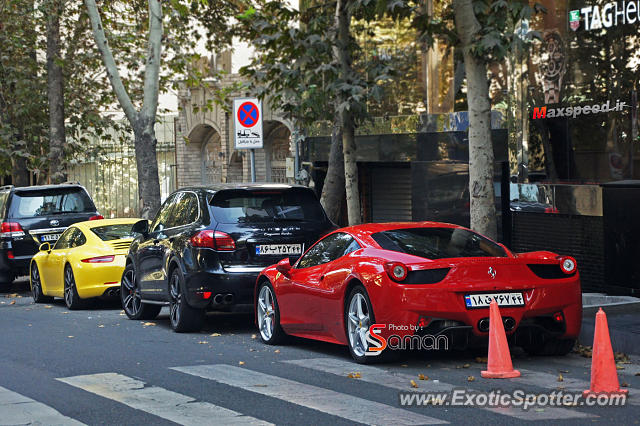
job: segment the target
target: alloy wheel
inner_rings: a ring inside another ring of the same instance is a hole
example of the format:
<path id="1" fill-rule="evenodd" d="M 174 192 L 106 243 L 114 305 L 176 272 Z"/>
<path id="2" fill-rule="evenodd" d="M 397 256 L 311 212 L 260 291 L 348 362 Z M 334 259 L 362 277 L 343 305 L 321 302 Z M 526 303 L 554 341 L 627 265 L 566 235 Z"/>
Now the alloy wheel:
<path id="1" fill-rule="evenodd" d="M 34 264 L 31 270 L 31 282 L 32 296 L 35 302 L 41 299 L 42 293 L 40 278 L 38 267 Z"/>
<path id="2" fill-rule="evenodd" d="M 350 345 L 354 353 L 358 356 L 364 356 L 368 348 L 368 344 L 366 339 L 368 330 L 370 325 L 369 306 L 363 294 L 358 292 L 354 294 L 349 304 L 348 313 L 348 335 Z"/>
<path id="3" fill-rule="evenodd" d="M 64 287 L 64 297 L 67 307 L 71 307 L 73 304 L 75 281 L 71 268 L 65 268 Z"/>
<path id="4" fill-rule="evenodd" d="M 139 289 L 137 288 L 135 272 L 133 268 L 127 268 L 122 278 L 122 283 L 121 296 L 123 307 L 130 316 L 136 316 L 140 310 L 142 305 Z"/>
<path id="5" fill-rule="evenodd" d="M 172 276 L 170 288 L 170 320 L 174 327 L 179 324 L 181 312 L 182 296 L 180 289 L 180 284 L 178 274 L 173 274 Z"/>
<path id="6" fill-rule="evenodd" d="M 259 330 L 263 339 L 268 341 L 272 338 L 274 329 L 275 317 L 275 312 L 273 300 L 273 295 L 270 288 L 265 284 L 261 289 L 258 298 L 258 306 L 257 310 Z"/>

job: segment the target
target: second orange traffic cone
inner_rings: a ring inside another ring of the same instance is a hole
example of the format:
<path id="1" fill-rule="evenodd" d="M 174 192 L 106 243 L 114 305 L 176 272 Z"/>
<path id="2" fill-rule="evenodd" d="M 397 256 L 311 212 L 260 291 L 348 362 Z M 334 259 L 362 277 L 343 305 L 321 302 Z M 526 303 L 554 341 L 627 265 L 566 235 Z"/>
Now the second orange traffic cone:
<path id="1" fill-rule="evenodd" d="M 619 384 L 616 366 L 609 333 L 607 320 L 605 312 L 600 308 L 596 315 L 595 328 L 593 344 L 591 374 L 591 382 L 590 389 L 583 392 L 585 397 L 590 394 L 598 394 L 602 393 L 611 394 L 626 394 L 629 390 L 621 390 Z"/>
<path id="2" fill-rule="evenodd" d="M 490 305 L 489 345 L 488 350 L 488 363 L 487 370 L 481 372 L 481 376 L 485 378 L 512 378 L 521 376 L 519 371 L 513 369 L 512 362 L 504 328 L 497 302 L 493 300 Z"/>

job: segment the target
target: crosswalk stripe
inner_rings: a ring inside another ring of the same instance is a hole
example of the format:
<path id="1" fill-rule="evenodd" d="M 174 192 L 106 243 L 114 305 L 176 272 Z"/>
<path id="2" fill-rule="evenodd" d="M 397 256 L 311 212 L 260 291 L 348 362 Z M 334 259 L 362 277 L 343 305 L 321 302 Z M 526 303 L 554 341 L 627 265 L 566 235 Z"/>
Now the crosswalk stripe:
<path id="1" fill-rule="evenodd" d="M 314 359 L 307 359 L 283 361 L 284 362 L 319 371 L 346 377 L 348 373 L 356 371 L 361 373 L 360 380 L 405 391 L 436 392 L 450 392 L 459 386 L 433 380 L 419 381 L 419 389 L 411 389 L 409 383 L 418 377 L 402 373 L 395 374 L 374 366 L 359 365 L 355 366 L 353 363 L 333 358 L 316 358 Z M 546 407 L 543 412 L 532 410 L 524 410 L 518 407 L 478 407 L 494 413 L 514 417 L 523 420 L 545 420 L 596 417 L 589 414 L 558 407 Z"/>
<path id="2" fill-rule="evenodd" d="M 98 374 L 59 378 L 57 380 L 98 395 L 121 403 L 131 407 L 183 425 L 212 425 L 216 424 L 235 425 L 270 425 L 270 423 L 206 402 L 198 402 L 194 398 L 155 386 L 147 387 L 144 382 L 116 373 L 103 373 Z"/>
<path id="3" fill-rule="evenodd" d="M 558 375 L 540 372 L 536 372 L 525 369 L 518 369 L 523 373 L 521 377 L 512 380 L 516 383 L 528 384 L 549 389 L 555 389 L 562 388 L 566 391 L 581 392 L 590 388 L 590 382 L 585 380 L 568 377 L 565 373 L 561 382 L 558 382 Z M 626 402 L 632 405 L 640 405 L 640 399 L 638 396 L 640 390 L 628 387 L 629 393 Z"/>
<path id="4" fill-rule="evenodd" d="M 80 425 L 85 425 L 69 417 L 63 415 L 54 409 L 44 404 L 2 387 L 0 387 L 0 425 L 13 425 L 38 424 L 55 426 Z"/>
<path id="5" fill-rule="evenodd" d="M 313 409 L 356 422 L 368 424 L 373 422 L 377 424 L 413 425 L 432 424 L 447 424 L 448 422 L 384 404 L 327 389 L 314 386 L 279 377 L 229 365 L 218 364 L 216 365 L 207 365 L 180 367 L 172 367 L 177 371 L 211 380 L 231 386 Z"/>

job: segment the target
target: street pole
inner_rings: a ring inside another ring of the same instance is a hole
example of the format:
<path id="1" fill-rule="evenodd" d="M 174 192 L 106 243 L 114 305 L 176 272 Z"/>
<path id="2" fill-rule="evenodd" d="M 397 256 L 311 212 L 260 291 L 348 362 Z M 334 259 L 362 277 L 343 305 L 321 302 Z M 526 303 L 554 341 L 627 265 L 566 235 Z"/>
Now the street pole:
<path id="1" fill-rule="evenodd" d="M 250 149 L 250 164 L 251 178 L 251 182 L 254 183 L 256 182 L 256 178 L 255 161 L 255 149 Z"/>

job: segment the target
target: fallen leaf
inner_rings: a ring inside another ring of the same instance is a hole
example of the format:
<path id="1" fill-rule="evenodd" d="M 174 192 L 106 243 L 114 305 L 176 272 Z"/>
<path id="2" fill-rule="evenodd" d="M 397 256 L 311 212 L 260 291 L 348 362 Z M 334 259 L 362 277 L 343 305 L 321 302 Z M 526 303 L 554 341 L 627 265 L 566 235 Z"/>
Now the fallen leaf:
<path id="1" fill-rule="evenodd" d="M 97 326 L 99 327 L 97 328 L 104 328 L 105 326 L 101 324 Z"/>
<path id="2" fill-rule="evenodd" d="M 432 366 L 429 364 L 427 364 L 426 367 L 429 368 Z"/>
<path id="3" fill-rule="evenodd" d="M 251 337 L 251 339 L 256 339 L 257 338 L 257 334 L 252 334 Z"/>
<path id="4" fill-rule="evenodd" d="M 409 366 L 406 364 L 402 364 L 401 367 L 406 368 Z"/>
<path id="5" fill-rule="evenodd" d="M 488 358 L 486 357 L 476 357 L 475 360 L 476 363 L 486 363 L 488 362 Z"/>
<path id="6" fill-rule="evenodd" d="M 276 353 L 280 353 L 280 351 L 281 350 L 277 349 L 273 352 Z"/>
<path id="7" fill-rule="evenodd" d="M 198 344 L 206 344 L 209 342 L 205 341 L 198 341 Z"/>
<path id="8" fill-rule="evenodd" d="M 209 335 L 212 337 L 218 337 L 222 335 L 219 333 L 213 333 Z"/>
<path id="9" fill-rule="evenodd" d="M 156 323 L 152 322 L 147 322 L 143 323 L 143 326 L 156 326 Z"/>
<path id="10" fill-rule="evenodd" d="M 243 365 L 246 363 L 243 361 L 239 361 L 239 365 Z"/>
<path id="11" fill-rule="evenodd" d="M 13 294 L 8 294 L 4 297 L 9 298 L 14 298 L 21 297 L 16 293 L 11 293 Z"/>
<path id="12" fill-rule="evenodd" d="M 455 369 L 456 368 L 457 369 L 461 369 L 462 367 L 462 365 L 456 365 Z"/>
<path id="13" fill-rule="evenodd" d="M 461 367 L 466 368 L 470 368 L 470 364 L 466 363 L 468 364 L 465 364 Z"/>
<path id="14" fill-rule="evenodd" d="M 542 408 L 539 408 L 534 410 L 537 412 L 542 412 L 546 411 Z"/>
<path id="15" fill-rule="evenodd" d="M 8 304 L 13 305 L 17 302 L 14 300 L 13 300 Z"/>
<path id="16" fill-rule="evenodd" d="M 467 379 L 468 382 L 472 382 L 475 381 L 475 377 L 473 376 L 468 376 Z"/>
<path id="17" fill-rule="evenodd" d="M 620 365 L 616 365 L 616 369 L 620 370 L 624 370 L 625 368 L 625 367 Z"/>
<path id="18" fill-rule="evenodd" d="M 31 327 L 32 325 L 33 324 L 28 324 L 28 327 Z"/>
<path id="19" fill-rule="evenodd" d="M 66 337 L 70 338 L 74 338 L 74 336 L 72 335 L 70 335 Z"/>
<path id="20" fill-rule="evenodd" d="M 251 348 L 250 347 L 249 351 L 253 352 L 257 350 L 253 348 Z"/>
<path id="21" fill-rule="evenodd" d="M 417 383 L 413 380 L 411 380 L 410 383 L 413 388 L 418 388 L 418 387 Z"/>
<path id="22" fill-rule="evenodd" d="M 629 384 L 625 382 L 622 382 L 620 386 L 623 387 L 629 387 Z"/>
<path id="23" fill-rule="evenodd" d="M 46 309 L 50 309 L 53 307 L 50 305 L 45 305 L 44 308 Z"/>
<path id="24" fill-rule="evenodd" d="M 429 380 L 429 377 L 422 374 L 418 374 L 419 381 L 420 380 Z"/>
<path id="25" fill-rule="evenodd" d="M 569 371 L 567 370 L 559 370 L 560 373 L 569 373 Z"/>
<path id="26" fill-rule="evenodd" d="M 640 376 L 640 372 L 636 373 L 635 372 L 635 376 Z"/>
<path id="27" fill-rule="evenodd" d="M 563 382 L 564 380 L 563 375 L 560 373 L 559 372 L 557 379 L 558 382 Z"/>
<path id="28" fill-rule="evenodd" d="M 63 311 L 60 313 L 65 314 L 69 314 L 69 312 L 67 311 Z"/>
<path id="29" fill-rule="evenodd" d="M 355 372 L 351 373 L 348 373 L 347 376 L 348 378 L 357 379 L 361 378 L 361 373 L 359 372 Z"/>

